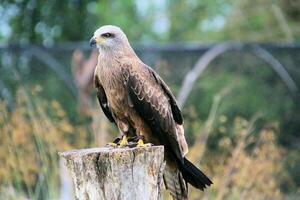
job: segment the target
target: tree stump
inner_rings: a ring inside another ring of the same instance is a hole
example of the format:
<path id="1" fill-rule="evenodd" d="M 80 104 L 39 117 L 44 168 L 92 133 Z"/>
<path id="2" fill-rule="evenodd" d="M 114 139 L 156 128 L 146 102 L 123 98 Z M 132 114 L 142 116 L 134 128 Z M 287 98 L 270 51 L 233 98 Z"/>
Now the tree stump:
<path id="1" fill-rule="evenodd" d="M 139 148 L 98 148 L 74 150 L 59 153 L 60 156 L 66 159 L 67 167 L 71 173 L 74 185 L 75 195 L 75 199 L 80 200 L 154 200 L 161 199 L 161 191 L 164 166 L 164 150 L 163 146 L 151 146 L 153 147 Z"/>

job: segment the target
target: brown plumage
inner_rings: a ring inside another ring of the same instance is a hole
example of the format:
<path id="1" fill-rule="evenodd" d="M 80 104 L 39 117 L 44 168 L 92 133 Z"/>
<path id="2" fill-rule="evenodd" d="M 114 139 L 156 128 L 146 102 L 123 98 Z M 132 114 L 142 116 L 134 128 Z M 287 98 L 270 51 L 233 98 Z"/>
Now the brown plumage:
<path id="1" fill-rule="evenodd" d="M 165 157 L 167 164 L 164 175 L 164 183 L 175 200 L 187 199 L 187 182 L 191 184 L 195 187 L 202 190 L 207 186 L 213 184 L 204 174 L 185 158 L 188 148 L 184 135 L 183 120 L 181 112 L 171 91 L 158 74 L 140 60 L 133 51 L 125 35 L 120 28 L 108 25 L 100 28 L 95 32 L 93 37 L 90 41 L 91 45 L 96 45 L 99 49 L 98 63 L 95 70 L 95 85 L 97 90 L 97 94 L 102 110 L 110 121 L 115 123 L 123 134 L 132 134 L 144 139 L 147 142 L 165 146 Z"/>

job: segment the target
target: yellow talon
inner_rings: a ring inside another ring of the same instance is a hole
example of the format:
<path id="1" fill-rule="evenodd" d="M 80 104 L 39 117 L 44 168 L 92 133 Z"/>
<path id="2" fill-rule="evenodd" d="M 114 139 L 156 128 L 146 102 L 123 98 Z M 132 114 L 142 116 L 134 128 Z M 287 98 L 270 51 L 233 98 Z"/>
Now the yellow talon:
<path id="1" fill-rule="evenodd" d="M 117 143 L 116 143 L 111 142 L 107 144 L 107 146 L 114 147 L 114 148 L 117 147 Z"/>
<path id="2" fill-rule="evenodd" d="M 125 134 L 122 138 L 122 139 L 119 145 L 120 147 L 124 147 L 128 145 L 127 137 Z"/>
<path id="3" fill-rule="evenodd" d="M 146 145 L 142 139 L 139 139 L 137 143 L 137 147 L 150 147 L 151 145 L 151 143 L 146 143 Z"/>

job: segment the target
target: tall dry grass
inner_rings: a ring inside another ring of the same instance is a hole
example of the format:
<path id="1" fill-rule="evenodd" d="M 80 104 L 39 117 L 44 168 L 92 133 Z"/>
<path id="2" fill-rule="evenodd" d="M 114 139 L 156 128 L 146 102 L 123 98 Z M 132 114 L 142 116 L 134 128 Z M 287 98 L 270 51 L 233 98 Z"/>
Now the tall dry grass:
<path id="1" fill-rule="evenodd" d="M 101 146 L 111 139 L 110 133 L 114 130 L 106 123 L 104 118 L 99 115 L 99 108 L 91 110 L 92 122 L 87 125 L 74 125 L 70 122 L 61 105 L 57 102 L 41 98 L 39 94 L 42 89 L 37 86 L 30 89 L 20 88 L 16 96 L 16 103 L 13 111 L 8 110 L 5 102 L 0 102 L 0 199 L 57 199 L 59 194 L 59 182 L 58 157 L 57 152 L 73 148 L 80 148 L 96 146 Z M 225 116 L 219 114 L 218 109 L 223 97 L 217 95 L 214 101 L 210 115 L 207 121 L 196 135 L 195 144 L 190 149 L 189 158 L 212 178 L 214 184 L 203 193 L 191 188 L 189 199 L 195 200 L 202 199 L 285 199 L 285 195 L 280 190 L 280 183 L 285 175 L 282 163 L 282 159 L 286 152 L 275 143 L 278 130 L 276 123 L 266 125 L 257 132 L 256 122 L 260 115 L 255 116 L 249 120 L 237 117 L 231 125 Z M 217 147 L 218 151 L 212 151 L 208 149 L 206 143 L 209 137 L 217 131 L 221 132 L 223 136 L 218 142 Z M 166 195 L 166 199 L 171 198 Z"/>
<path id="2" fill-rule="evenodd" d="M 284 195 L 280 189 L 281 178 L 284 174 L 282 158 L 285 152 L 276 144 L 276 128 L 265 128 L 260 131 L 256 137 L 250 135 L 255 122 L 239 118 L 236 118 L 234 125 L 234 129 L 236 136 L 234 143 L 230 138 L 226 137 L 219 141 L 219 147 L 224 153 L 223 157 L 218 156 L 208 160 L 206 169 L 213 175 L 214 186 L 205 193 L 205 199 L 214 199 L 218 200 L 227 199 L 284 199 Z M 202 159 L 205 160 L 210 155 L 208 154 Z M 195 195 L 192 199 L 198 199 Z"/>
<path id="3" fill-rule="evenodd" d="M 58 178 L 58 157 L 57 152 L 76 147 L 88 147 L 86 127 L 72 126 L 60 104 L 56 101 L 50 101 L 40 98 L 39 99 L 40 85 L 28 90 L 21 88 L 17 93 L 15 107 L 13 111 L 8 111 L 7 107 L 5 102 L 0 102 L 0 172 L 0 199 L 21 199 L 25 198 L 34 199 L 52 199 L 57 197 L 59 185 Z"/>
<path id="4" fill-rule="evenodd" d="M 201 155 L 201 149 L 198 149 L 198 145 L 191 146 L 191 153 L 188 157 L 212 178 L 214 184 L 202 193 L 191 187 L 189 198 L 193 200 L 204 199 L 223 200 L 240 199 L 255 200 L 274 199 L 278 200 L 283 199 L 287 199 L 280 189 L 280 184 L 285 177 L 286 179 L 286 173 L 283 168 L 283 158 L 286 153 L 283 149 L 278 146 L 276 142 L 277 128 L 273 127 L 264 128 L 255 136 L 251 135 L 256 121 L 253 119 L 249 121 L 238 117 L 234 123 L 233 131 L 236 138 L 234 139 L 227 137 L 222 138 L 218 144 L 218 155 L 209 152 L 209 150 L 204 148 L 204 156 L 199 157 L 195 152 L 198 150 Z M 224 116 L 220 116 L 220 121 L 224 121 Z"/>

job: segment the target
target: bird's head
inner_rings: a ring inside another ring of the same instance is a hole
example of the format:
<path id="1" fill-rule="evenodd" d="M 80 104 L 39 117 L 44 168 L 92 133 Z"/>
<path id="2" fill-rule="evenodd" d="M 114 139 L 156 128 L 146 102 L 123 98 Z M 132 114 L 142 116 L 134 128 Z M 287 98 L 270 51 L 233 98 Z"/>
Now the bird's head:
<path id="1" fill-rule="evenodd" d="M 111 25 L 106 25 L 101 27 L 95 31 L 93 36 L 90 40 L 90 45 L 91 47 L 96 46 L 100 51 L 103 50 L 119 50 L 125 48 L 129 45 L 128 40 L 126 36 L 122 30 L 119 27 Z"/>

